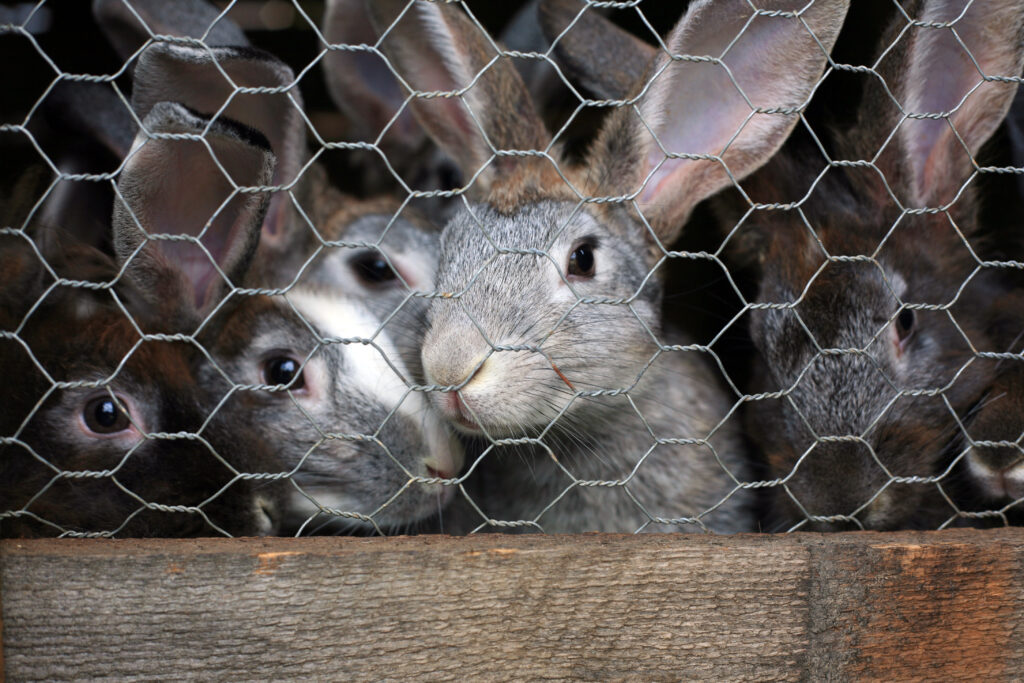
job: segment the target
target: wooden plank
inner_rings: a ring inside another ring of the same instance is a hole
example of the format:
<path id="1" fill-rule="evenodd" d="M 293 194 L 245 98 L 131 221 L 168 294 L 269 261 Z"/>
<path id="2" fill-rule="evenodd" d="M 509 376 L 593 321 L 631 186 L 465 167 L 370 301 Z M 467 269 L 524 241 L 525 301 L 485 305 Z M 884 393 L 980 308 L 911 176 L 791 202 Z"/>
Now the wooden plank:
<path id="1" fill-rule="evenodd" d="M 483 536 L 472 537 L 144 540 L 49 540 L 0 542 L 0 577 L 6 674 L 13 680 L 152 677 L 256 679 L 303 678 L 361 680 L 418 676 L 441 680 L 563 678 L 750 680 L 963 680 L 1024 678 L 1021 639 L 1023 529 L 936 532 L 712 536 L 683 535 Z"/>

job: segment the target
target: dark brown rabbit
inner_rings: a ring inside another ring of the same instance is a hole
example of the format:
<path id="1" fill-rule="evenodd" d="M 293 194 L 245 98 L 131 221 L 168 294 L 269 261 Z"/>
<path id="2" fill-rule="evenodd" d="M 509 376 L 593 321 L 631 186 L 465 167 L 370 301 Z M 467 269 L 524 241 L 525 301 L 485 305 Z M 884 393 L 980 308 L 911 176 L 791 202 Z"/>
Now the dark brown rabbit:
<path id="1" fill-rule="evenodd" d="M 39 230 L 40 246 L 23 235 L 0 235 L 4 285 L 0 295 L 0 362 L 6 370 L 0 417 L 0 536 L 94 535 L 139 536 L 256 535 L 276 532 L 280 520 L 282 491 L 256 477 L 273 463 L 267 444 L 251 435 L 236 434 L 214 410 L 219 398 L 196 380 L 203 358 L 191 344 L 175 339 L 141 338 L 139 327 L 168 331 L 167 311 L 153 306 L 118 271 L 111 259 L 90 247 L 74 244 L 44 228 Z"/>
<path id="2" fill-rule="evenodd" d="M 141 292 L 146 283 L 119 269 L 111 258 L 51 225 L 38 225 L 29 233 L 7 229 L 0 237 L 4 275 L 0 298 L 0 359 L 7 372 L 0 414 L 0 500 L 0 534 L 5 536 L 70 535 L 162 536 L 273 534 L 280 526 L 282 491 L 263 476 L 273 465 L 269 445 L 248 434 L 236 434 L 215 409 L 221 398 L 216 386 L 198 382 L 198 374 L 206 359 L 192 343 L 174 336 L 185 323 L 181 308 L 166 299 L 147 300 Z M 248 159 L 264 183 L 273 162 L 264 140 Z M 215 127 L 229 146 L 239 141 L 239 128 Z M 261 220 L 266 203 L 257 197 L 247 203 L 256 221 Z M 75 210 L 68 204 L 58 215 Z"/>
<path id="3" fill-rule="evenodd" d="M 1013 2 L 974 4 L 928 2 L 904 4 L 908 14 L 925 22 L 954 22 L 954 29 L 924 26 L 909 28 L 900 16 L 881 41 L 885 49 L 863 95 L 857 122 L 849 131 L 835 131 L 834 159 L 858 161 L 858 165 L 826 168 L 812 147 L 795 145 L 744 186 L 754 201 L 801 202 L 790 211 L 759 211 L 748 216 L 737 235 L 739 245 L 749 236 L 762 264 L 757 308 L 751 310 L 751 336 L 761 355 L 759 390 L 783 393 L 751 404 L 750 432 L 762 445 L 774 474 L 781 479 L 776 511 L 787 523 L 836 528 L 851 524 L 873 528 L 934 527 L 953 521 L 957 509 L 947 500 L 953 458 L 963 437 L 958 417 L 967 414 L 991 384 L 991 364 L 979 361 L 975 351 L 997 351 L 992 335 L 993 306 L 1003 287 L 993 270 L 978 267 L 983 250 L 974 177 L 977 154 L 1002 120 L 1014 96 L 1017 85 L 981 76 L 1017 75 L 1024 66 L 1024 8 Z M 906 115 L 948 113 L 941 118 Z"/>

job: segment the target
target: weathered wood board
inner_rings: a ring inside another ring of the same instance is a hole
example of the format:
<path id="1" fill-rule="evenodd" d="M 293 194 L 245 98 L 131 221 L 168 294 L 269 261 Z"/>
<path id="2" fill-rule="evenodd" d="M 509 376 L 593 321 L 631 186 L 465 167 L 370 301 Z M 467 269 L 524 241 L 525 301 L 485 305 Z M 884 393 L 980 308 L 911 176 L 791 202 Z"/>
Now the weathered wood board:
<path id="1" fill-rule="evenodd" d="M 680 535 L 509 536 L 382 538 L 0 541 L 3 661 L 8 680 L 110 678 L 272 680 L 293 678 L 351 680 L 422 678 L 455 680 L 560 678 L 662 680 L 1024 680 L 1024 529 L 928 532 L 714 536 Z"/>

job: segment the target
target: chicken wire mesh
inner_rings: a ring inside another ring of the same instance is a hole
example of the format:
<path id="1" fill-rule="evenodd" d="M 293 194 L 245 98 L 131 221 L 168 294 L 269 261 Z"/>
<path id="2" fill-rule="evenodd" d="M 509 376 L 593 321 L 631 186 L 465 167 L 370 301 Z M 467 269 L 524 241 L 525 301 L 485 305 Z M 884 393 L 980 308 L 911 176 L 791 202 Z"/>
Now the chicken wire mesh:
<path id="1" fill-rule="evenodd" d="M 68 536 L 536 531 L 736 531 L 1012 524 L 1024 495 L 1018 243 L 1020 107 L 1011 105 L 1022 68 L 1024 11 L 1007 2 L 727 1 L 666 8 L 647 2 L 541 2 L 498 8 L 479 2 L 180 2 L 96 0 L 86 18 L 60 2 L 6 4 L 0 17 L 5 82 L 16 84 L 0 122 L 5 154 L 1 349 L 7 374 L 0 430 L 0 534 Z M 85 20 L 100 27 L 93 44 L 81 39 Z"/>

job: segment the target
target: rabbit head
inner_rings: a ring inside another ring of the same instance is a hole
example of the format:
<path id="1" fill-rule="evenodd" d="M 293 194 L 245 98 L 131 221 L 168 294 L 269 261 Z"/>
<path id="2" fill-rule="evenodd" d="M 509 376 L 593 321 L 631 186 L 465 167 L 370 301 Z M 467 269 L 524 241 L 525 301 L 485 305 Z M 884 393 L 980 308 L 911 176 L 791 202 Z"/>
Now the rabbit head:
<path id="1" fill-rule="evenodd" d="M 282 503 L 275 493 L 249 479 L 246 473 L 262 471 L 268 460 L 267 445 L 245 434 L 231 435 L 219 416 L 208 413 L 218 400 L 197 382 L 195 348 L 170 338 L 142 338 L 138 325 L 151 326 L 162 314 L 145 301 L 108 256 L 40 226 L 34 244 L 24 234 L 0 236 L 6 278 L 0 296 L 0 359 L 7 371 L 0 422 L 0 498 L 0 536 L 78 535 L 139 536 L 254 535 L 275 532 Z"/>
<path id="2" fill-rule="evenodd" d="M 238 289 L 264 227 L 262 215 L 245 208 L 266 192 L 252 189 L 270 183 L 270 175 L 253 155 L 265 153 L 253 139 L 243 144 L 223 130 L 230 119 L 205 120 L 179 104 L 156 103 L 145 120 L 147 131 L 141 134 L 119 180 L 120 201 L 114 212 L 114 239 L 127 271 L 143 283 L 149 297 L 178 302 L 178 308 L 191 314 L 192 324 L 182 327 L 211 360 L 199 368 L 200 383 L 222 392 L 217 414 L 240 434 L 253 435 L 274 450 L 278 474 L 287 475 L 293 486 L 284 510 L 285 529 L 292 531 L 320 513 L 350 521 L 352 527 L 399 527 L 432 515 L 451 495 L 452 488 L 439 485 L 439 479 L 451 479 L 461 467 L 462 452 L 438 419 L 429 412 L 422 394 L 411 390 L 412 382 L 382 318 L 358 298 L 304 279 L 282 291 Z M 169 168 L 187 168 L 189 173 L 166 175 Z"/>
<path id="3" fill-rule="evenodd" d="M 1024 12 L 1017 3 L 1002 2 L 983 5 L 929 1 L 907 7 L 908 14 L 926 24 L 909 27 L 902 14 L 881 42 L 884 47 L 864 92 L 856 126 L 846 131 L 834 130 L 836 163 L 827 168 L 818 144 L 795 142 L 743 186 L 752 201 L 727 217 L 737 244 L 761 262 L 757 302 L 750 307 L 750 334 L 760 356 L 758 391 L 769 392 L 750 406 L 751 428 L 779 482 L 779 511 L 784 519 L 821 528 L 849 525 L 874 528 L 936 526 L 954 515 L 942 486 L 952 465 L 950 454 L 962 435 L 958 422 L 980 398 L 990 378 L 991 366 L 976 360 L 977 350 L 993 350 L 987 321 L 1000 291 L 990 270 L 980 268 L 976 250 L 982 248 L 974 186 L 977 153 L 1003 119 L 1017 86 L 988 76 L 1016 76 L 1024 65 Z"/>
<path id="4" fill-rule="evenodd" d="M 448 390 L 430 395 L 439 409 L 465 432 L 495 436 L 538 434 L 564 412 L 567 426 L 595 409 L 597 395 L 610 390 L 615 395 L 637 383 L 648 364 L 662 358 L 658 266 L 694 205 L 762 165 L 782 143 L 821 72 L 829 47 L 843 20 L 846 2 L 817 2 L 799 18 L 756 16 L 745 2 L 695 2 L 667 40 L 671 53 L 719 56 L 732 44 L 723 60 L 755 107 L 783 107 L 782 113 L 760 113 L 735 88 L 722 64 L 673 61 L 664 53 L 649 67 L 653 78 L 634 103 L 611 113 L 586 161 L 576 168 L 565 161 L 535 113 L 528 94 L 508 58 L 458 8 L 419 2 L 376 2 L 368 4 L 382 33 L 388 29 L 382 48 L 408 83 L 421 91 L 456 91 L 460 97 L 416 98 L 410 103 L 426 130 L 461 166 L 476 200 L 452 218 L 444 231 L 437 283 L 441 296 L 432 301 L 422 355 L 428 381 Z M 771 63 L 791 65 L 784 78 L 768 78 Z M 585 202 L 583 197 L 612 197 L 619 201 Z M 799 3 L 774 3 L 783 9 L 797 10 Z M 505 150 L 534 150 L 524 156 Z"/>

